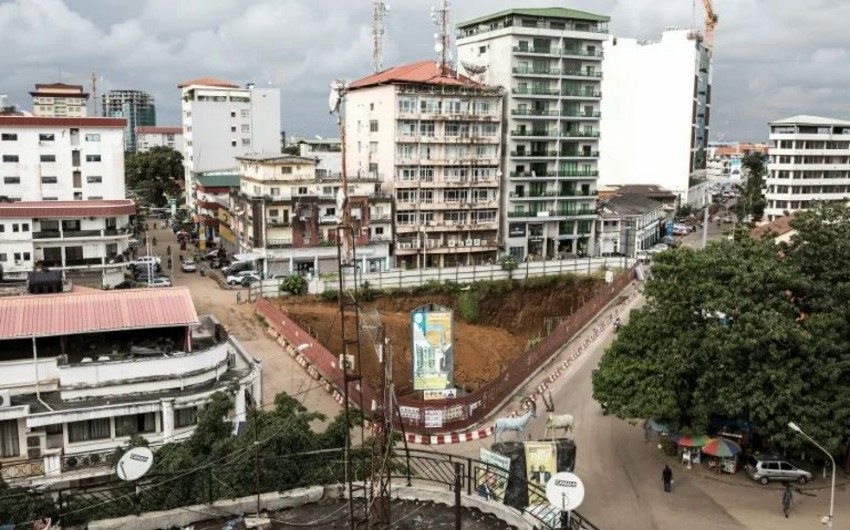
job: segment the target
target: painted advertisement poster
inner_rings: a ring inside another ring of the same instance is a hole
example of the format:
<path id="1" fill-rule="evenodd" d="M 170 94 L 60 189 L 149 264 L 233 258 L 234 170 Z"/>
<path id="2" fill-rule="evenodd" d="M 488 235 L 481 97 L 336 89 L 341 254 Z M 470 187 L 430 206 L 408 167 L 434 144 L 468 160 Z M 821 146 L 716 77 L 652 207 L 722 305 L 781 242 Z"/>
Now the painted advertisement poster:
<path id="1" fill-rule="evenodd" d="M 478 495 L 488 500 L 504 501 L 508 478 L 508 472 L 510 465 L 510 458 L 482 447 L 481 446 L 479 460 L 487 466 L 479 465 L 476 470 L 476 491 Z"/>
<path id="2" fill-rule="evenodd" d="M 453 331 L 453 314 L 451 310 L 436 305 L 427 305 L 411 311 L 412 331 L 413 373 L 413 390 L 423 390 L 444 389 L 453 387 L 453 344 L 454 340 Z"/>
<path id="3" fill-rule="evenodd" d="M 556 447 L 554 443 L 546 442 L 525 442 L 525 452 L 527 479 L 529 486 L 529 505 L 547 502 L 545 496 L 545 488 L 548 481 L 557 470 Z"/>

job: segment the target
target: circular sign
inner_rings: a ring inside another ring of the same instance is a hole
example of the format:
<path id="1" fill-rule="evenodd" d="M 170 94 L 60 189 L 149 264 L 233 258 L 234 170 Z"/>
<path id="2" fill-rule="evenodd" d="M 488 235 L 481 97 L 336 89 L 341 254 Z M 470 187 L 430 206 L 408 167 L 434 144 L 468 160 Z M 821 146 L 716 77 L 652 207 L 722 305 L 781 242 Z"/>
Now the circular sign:
<path id="1" fill-rule="evenodd" d="M 153 454 L 149 448 L 145 447 L 134 447 L 125 453 L 119 461 L 116 467 L 117 475 L 121 480 L 130 481 L 137 480 L 146 474 L 150 469 L 153 463 Z"/>
<path id="2" fill-rule="evenodd" d="M 547 499 L 552 506 L 563 511 L 571 511 L 580 506 L 584 498 L 585 490 L 582 481 L 577 475 L 567 472 L 558 472 L 546 483 L 546 495 Z"/>

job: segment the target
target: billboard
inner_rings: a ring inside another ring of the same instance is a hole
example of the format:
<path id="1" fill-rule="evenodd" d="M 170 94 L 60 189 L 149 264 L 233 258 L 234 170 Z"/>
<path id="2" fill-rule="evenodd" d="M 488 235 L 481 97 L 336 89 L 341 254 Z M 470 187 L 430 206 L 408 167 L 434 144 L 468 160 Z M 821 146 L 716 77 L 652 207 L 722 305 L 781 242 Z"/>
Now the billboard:
<path id="1" fill-rule="evenodd" d="M 529 488 L 528 496 L 530 505 L 538 504 L 547 502 L 545 496 L 545 491 L 546 485 L 549 480 L 557 471 L 557 462 L 556 447 L 554 443 L 548 442 L 524 442 L 527 478 Z"/>
<path id="2" fill-rule="evenodd" d="M 730 180 L 734 181 L 738 181 L 742 180 L 742 159 L 738 158 L 733 158 L 730 162 L 730 169 L 729 176 Z"/>
<path id="3" fill-rule="evenodd" d="M 478 464 L 476 470 L 476 491 L 478 495 L 488 500 L 504 501 L 508 480 L 508 473 L 510 466 L 510 458 L 482 447 L 481 446 L 479 459 L 484 465 Z"/>
<path id="4" fill-rule="evenodd" d="M 413 390 L 441 390 L 453 387 L 453 359 L 454 353 L 453 314 L 451 310 L 434 304 L 429 304 L 415 309 L 411 312 L 412 334 L 413 369 Z"/>

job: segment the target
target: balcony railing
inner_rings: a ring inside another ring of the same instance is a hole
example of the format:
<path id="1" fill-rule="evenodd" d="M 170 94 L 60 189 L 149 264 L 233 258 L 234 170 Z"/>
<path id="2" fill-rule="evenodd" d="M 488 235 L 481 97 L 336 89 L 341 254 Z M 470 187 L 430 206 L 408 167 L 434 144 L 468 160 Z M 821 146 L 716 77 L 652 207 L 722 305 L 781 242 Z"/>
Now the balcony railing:
<path id="1" fill-rule="evenodd" d="M 265 247 L 269 249 L 284 248 L 293 247 L 292 239 L 267 239 Z"/>
<path id="2" fill-rule="evenodd" d="M 598 71 L 594 70 L 592 71 L 572 70 L 564 70 L 561 75 L 573 77 L 577 77 L 602 78 L 602 71 Z"/>
<path id="3" fill-rule="evenodd" d="M 560 115 L 564 117 L 585 118 L 600 118 L 602 113 L 598 111 L 594 112 L 588 112 L 566 111 L 562 111 Z"/>
<path id="4" fill-rule="evenodd" d="M 554 216 L 573 216 L 596 215 L 596 211 L 594 209 L 586 208 L 579 208 L 575 209 L 562 209 L 550 210 L 546 209 L 532 210 L 522 210 L 507 212 L 507 217 L 512 218 L 553 217 Z"/>
<path id="5" fill-rule="evenodd" d="M 561 93 L 562 96 L 576 97 L 595 98 L 601 98 L 602 96 L 601 92 L 595 91 L 583 91 L 567 90 L 563 90 Z"/>
<path id="6" fill-rule="evenodd" d="M 101 236 L 101 229 L 95 230 L 65 230 L 62 232 L 64 238 L 89 237 Z"/>
<path id="7" fill-rule="evenodd" d="M 576 48 L 564 48 L 562 51 L 562 55 L 569 56 L 594 57 L 603 58 L 603 51 L 592 51 L 584 50 Z"/>
<path id="8" fill-rule="evenodd" d="M 595 158 L 599 157 L 599 151 L 581 152 L 563 151 L 557 156 L 571 158 L 569 157 L 590 158 Z"/>
<path id="9" fill-rule="evenodd" d="M 544 157 L 557 157 L 558 153 L 557 151 L 533 151 L 529 152 L 521 151 L 511 151 L 510 155 L 513 157 L 541 158 Z"/>
<path id="10" fill-rule="evenodd" d="M 528 109 L 511 109 L 511 115 L 541 116 L 559 116 L 560 112 L 557 110 L 550 110 Z"/>
<path id="11" fill-rule="evenodd" d="M 516 178 L 534 178 L 557 177 L 595 177 L 599 175 L 598 170 L 586 171 L 572 171 L 563 170 L 559 171 L 537 172 L 511 172 L 509 176 Z"/>
<path id="12" fill-rule="evenodd" d="M 513 88 L 512 91 L 513 94 L 526 95 L 535 95 L 558 96 L 562 93 L 560 90 L 556 88 L 552 89 L 530 88 Z"/>
<path id="13" fill-rule="evenodd" d="M 48 230 L 39 231 L 33 232 L 33 239 L 57 239 L 61 238 L 61 232 L 57 231 Z"/>
<path id="14" fill-rule="evenodd" d="M 525 75 L 547 75 L 556 76 L 561 75 L 562 72 L 560 68 L 538 68 L 518 67 L 514 67 L 512 70 L 514 74 Z"/>
<path id="15" fill-rule="evenodd" d="M 89 258 L 66 258 L 65 263 L 66 266 L 72 266 L 95 265 L 102 265 L 105 259 L 101 257 L 91 257 Z"/>
<path id="16" fill-rule="evenodd" d="M 555 55 L 571 56 L 590 57 L 603 57 L 603 52 L 599 51 L 591 51 L 575 48 L 534 48 L 523 46 L 514 46 L 513 51 L 517 53 L 526 54 Z"/>

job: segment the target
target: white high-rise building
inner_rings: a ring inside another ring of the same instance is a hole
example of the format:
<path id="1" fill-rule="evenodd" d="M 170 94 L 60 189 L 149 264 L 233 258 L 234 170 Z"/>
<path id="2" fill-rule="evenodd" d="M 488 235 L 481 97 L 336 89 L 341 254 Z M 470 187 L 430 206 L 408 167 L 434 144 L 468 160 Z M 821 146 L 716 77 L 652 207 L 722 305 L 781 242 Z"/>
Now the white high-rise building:
<path id="1" fill-rule="evenodd" d="M 183 131 L 183 127 L 159 126 L 151 127 L 137 127 L 136 131 L 137 145 L 137 151 L 141 153 L 150 150 L 151 148 L 160 146 L 169 147 L 182 153 L 184 152 Z"/>
<path id="2" fill-rule="evenodd" d="M 458 24 L 457 46 L 460 63 L 468 74 L 489 85 L 504 87 L 506 93 L 502 188 L 503 206 L 502 235 L 507 252 L 519 260 L 592 252 L 598 176 L 602 66 L 602 42 L 606 39 L 609 17 L 565 8 L 526 8 L 501 11 Z"/>
<path id="3" fill-rule="evenodd" d="M 679 202 L 701 204 L 704 196 L 697 182 L 704 179 L 711 107 L 711 58 L 697 31 L 683 29 L 671 29 L 664 32 L 658 42 L 613 37 L 603 44 L 605 76 L 602 81 L 602 136 L 600 142 L 600 184 L 657 184 L 679 195 Z"/>
<path id="4" fill-rule="evenodd" d="M 206 77 L 183 82 L 177 86 L 181 89 L 184 149 L 183 153 L 186 172 L 187 203 L 194 206 L 193 174 L 201 172 L 235 168 L 239 166 L 236 157 L 252 153 L 271 153 L 280 152 L 280 92 L 278 88 L 259 88 L 250 83 L 243 88 L 228 82 Z"/>
<path id="5" fill-rule="evenodd" d="M 813 116 L 802 115 L 770 122 L 769 164 L 768 168 L 765 218 L 770 221 L 798 210 L 804 210 L 813 206 L 815 202 L 834 201 L 847 202 L 850 198 L 850 120 L 842 120 Z"/>

